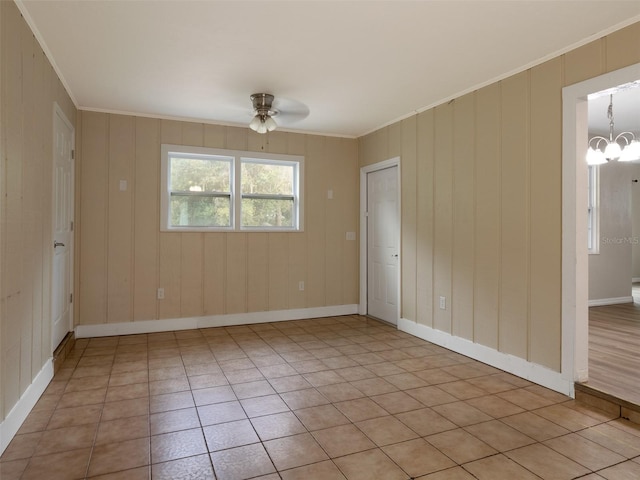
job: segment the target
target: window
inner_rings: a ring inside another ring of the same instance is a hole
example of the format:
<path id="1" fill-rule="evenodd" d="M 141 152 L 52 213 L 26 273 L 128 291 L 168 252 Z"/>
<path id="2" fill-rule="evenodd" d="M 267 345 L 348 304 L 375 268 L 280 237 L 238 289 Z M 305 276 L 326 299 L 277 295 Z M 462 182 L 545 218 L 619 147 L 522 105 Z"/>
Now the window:
<path id="1" fill-rule="evenodd" d="M 587 214 L 587 235 L 588 243 L 587 245 L 589 254 L 595 254 L 599 253 L 599 228 L 598 189 L 598 184 L 599 170 L 598 166 L 590 165 L 588 168 L 588 177 L 587 188 L 588 198 L 587 205 L 588 209 Z"/>
<path id="2" fill-rule="evenodd" d="M 162 191 L 161 230 L 166 231 L 301 231 L 303 226 L 302 212 L 303 156 L 279 155 L 171 145 L 162 145 Z"/>

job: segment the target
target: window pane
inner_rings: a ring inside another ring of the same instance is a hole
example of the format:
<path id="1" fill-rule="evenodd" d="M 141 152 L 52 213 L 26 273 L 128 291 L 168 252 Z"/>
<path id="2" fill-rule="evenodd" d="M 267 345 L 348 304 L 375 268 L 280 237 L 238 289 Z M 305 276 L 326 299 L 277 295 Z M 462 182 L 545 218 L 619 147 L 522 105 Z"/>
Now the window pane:
<path id="1" fill-rule="evenodd" d="M 281 165 L 265 163 L 258 163 L 243 161 L 241 173 L 242 185 L 242 194 L 249 194 L 292 195 L 294 186 L 294 167 L 291 165 Z"/>
<path id="2" fill-rule="evenodd" d="M 189 158 L 171 157 L 171 166 L 170 191 L 179 191 L 226 192 L 231 192 L 231 162 L 220 159 L 198 158 Z"/>
<path id="3" fill-rule="evenodd" d="M 185 226 L 230 227 L 230 198 L 226 197 L 188 196 L 172 195 L 170 199 L 170 219 L 172 227 Z"/>
<path id="4" fill-rule="evenodd" d="M 258 199 L 242 198 L 242 217 L 241 222 L 243 227 L 285 227 L 290 228 L 294 227 L 293 204 L 293 200 L 288 199 L 284 200 L 274 199 Z"/>

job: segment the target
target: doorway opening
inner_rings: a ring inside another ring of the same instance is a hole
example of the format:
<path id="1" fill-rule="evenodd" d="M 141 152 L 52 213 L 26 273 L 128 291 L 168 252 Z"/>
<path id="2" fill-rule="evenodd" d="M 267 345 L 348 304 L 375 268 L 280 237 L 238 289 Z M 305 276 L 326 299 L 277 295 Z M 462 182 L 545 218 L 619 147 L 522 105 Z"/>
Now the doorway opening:
<path id="1" fill-rule="evenodd" d="M 589 267 L 587 244 L 588 179 L 586 157 L 588 145 L 588 95 L 640 80 L 640 63 L 563 88 L 563 229 L 562 262 L 562 376 L 569 382 L 586 383 L 589 378 Z"/>
<path id="2" fill-rule="evenodd" d="M 359 314 L 371 316 L 397 326 L 400 315 L 400 278 L 401 273 L 400 244 L 400 159 L 397 157 L 392 159 L 362 168 L 360 176 L 360 202 L 361 218 L 360 229 L 361 235 L 360 252 L 360 297 Z"/>

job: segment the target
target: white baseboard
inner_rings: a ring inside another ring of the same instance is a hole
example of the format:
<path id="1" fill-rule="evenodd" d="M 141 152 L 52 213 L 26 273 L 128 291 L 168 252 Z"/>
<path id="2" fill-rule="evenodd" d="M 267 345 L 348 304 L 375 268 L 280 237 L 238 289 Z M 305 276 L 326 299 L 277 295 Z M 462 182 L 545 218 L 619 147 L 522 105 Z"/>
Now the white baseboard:
<path id="1" fill-rule="evenodd" d="M 90 325 L 79 325 L 75 327 L 75 338 L 102 337 L 107 336 L 151 333 L 178 330 L 265 323 L 293 320 L 357 314 L 359 305 L 354 304 L 298 309 L 246 313 L 154 320 Z"/>
<path id="2" fill-rule="evenodd" d="M 36 376 L 31 384 L 26 390 L 4 420 L 0 424 L 0 455 L 3 453 L 47 387 L 52 379 L 54 374 L 53 367 L 53 360 L 49 359 Z"/>
<path id="3" fill-rule="evenodd" d="M 625 297 L 610 298 L 598 299 L 590 299 L 588 303 L 588 307 L 597 306 L 615 305 L 618 304 L 633 303 L 634 301 L 633 296 L 629 296 Z"/>
<path id="4" fill-rule="evenodd" d="M 406 319 L 400 319 L 398 326 L 400 330 L 448 349 L 528 380 L 571 397 L 575 395 L 573 381 L 563 377 L 561 373 L 523 359 L 473 342 Z"/>
<path id="5" fill-rule="evenodd" d="M 640 282 L 640 277 L 632 277 L 632 283 Z"/>

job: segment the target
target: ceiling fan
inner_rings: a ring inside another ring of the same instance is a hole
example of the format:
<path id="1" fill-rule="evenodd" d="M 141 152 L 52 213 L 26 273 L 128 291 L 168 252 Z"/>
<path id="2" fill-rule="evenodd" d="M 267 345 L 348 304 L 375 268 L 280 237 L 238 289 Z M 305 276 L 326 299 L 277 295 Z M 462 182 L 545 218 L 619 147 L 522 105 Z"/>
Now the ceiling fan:
<path id="1" fill-rule="evenodd" d="M 252 103 L 254 112 L 254 116 L 249 125 L 250 128 L 258 133 L 263 134 L 275 130 L 280 125 L 284 125 L 296 122 L 305 118 L 309 115 L 309 109 L 303 104 L 294 100 L 281 98 L 275 99 L 274 95 L 266 93 L 255 93 L 250 96 Z M 274 121 L 274 117 L 278 117 L 278 122 Z"/>

